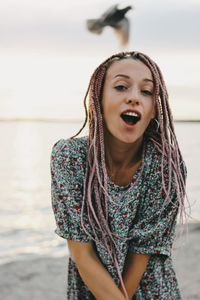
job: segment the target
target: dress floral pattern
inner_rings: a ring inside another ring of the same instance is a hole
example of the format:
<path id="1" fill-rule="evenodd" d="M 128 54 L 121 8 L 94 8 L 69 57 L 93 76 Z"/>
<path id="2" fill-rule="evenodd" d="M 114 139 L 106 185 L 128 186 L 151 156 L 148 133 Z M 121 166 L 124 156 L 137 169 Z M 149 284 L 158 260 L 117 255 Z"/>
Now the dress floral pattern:
<path id="1" fill-rule="evenodd" d="M 181 298 L 175 273 L 173 267 L 171 256 L 171 250 L 175 234 L 175 230 L 177 213 L 176 197 L 175 188 L 171 192 L 171 202 L 165 201 L 162 185 L 161 174 L 161 156 L 151 141 L 146 141 L 144 160 L 144 168 L 140 167 L 135 174 L 131 183 L 127 186 L 119 186 L 115 184 L 108 178 L 108 191 L 110 196 L 108 205 L 109 215 L 109 220 L 112 231 L 116 233 L 121 237 L 130 238 L 125 240 L 116 238 L 116 242 L 120 250 L 124 255 L 118 255 L 118 262 L 122 273 L 123 270 L 125 257 L 128 251 L 144 254 L 151 254 L 148 264 L 135 294 L 131 300 L 180 300 Z M 86 137 L 71 139 L 61 139 L 54 144 L 51 155 L 51 183 L 52 205 L 57 226 L 55 232 L 64 239 L 69 239 L 89 243 L 90 239 L 81 226 L 81 206 L 83 191 L 83 182 L 85 170 L 87 145 L 88 139 Z M 76 265 L 71 256 L 68 263 L 68 277 L 67 300 L 94 300 L 95 298 L 81 279 Z M 97 245 L 96 247 L 100 260 L 119 286 L 119 280 L 116 270 L 106 250 Z M 84 223 L 88 231 L 91 232 L 86 212 L 84 214 Z M 167 162 L 165 162 L 165 168 L 167 168 Z"/>

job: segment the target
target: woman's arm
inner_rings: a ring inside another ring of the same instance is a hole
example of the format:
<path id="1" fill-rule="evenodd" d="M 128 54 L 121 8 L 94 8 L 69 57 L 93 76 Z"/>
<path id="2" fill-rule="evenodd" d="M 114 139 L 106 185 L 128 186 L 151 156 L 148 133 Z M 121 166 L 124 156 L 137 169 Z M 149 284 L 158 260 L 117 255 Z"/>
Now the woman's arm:
<path id="1" fill-rule="evenodd" d="M 73 258 L 76 264 L 81 277 L 91 292 L 97 300 L 109 300 L 113 299 L 118 300 L 125 300 L 125 297 L 116 284 L 108 272 L 101 263 L 91 242 L 86 243 L 73 241 L 68 239 L 68 245 Z"/>
<path id="2" fill-rule="evenodd" d="M 123 274 L 123 280 L 130 300 L 132 298 L 136 291 L 143 274 L 146 268 L 150 255 L 146 254 L 137 254 L 132 252 L 128 252 L 125 263 Z M 121 286 L 120 288 L 122 292 L 123 291 Z"/>

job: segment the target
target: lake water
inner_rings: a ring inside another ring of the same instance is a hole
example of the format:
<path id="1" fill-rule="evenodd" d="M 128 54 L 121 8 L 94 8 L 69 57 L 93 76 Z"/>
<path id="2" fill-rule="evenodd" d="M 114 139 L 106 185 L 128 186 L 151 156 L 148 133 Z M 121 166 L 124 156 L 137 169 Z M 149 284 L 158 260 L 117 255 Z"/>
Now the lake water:
<path id="1" fill-rule="evenodd" d="M 54 235 L 55 223 L 51 207 L 50 182 L 50 155 L 53 144 L 60 138 L 68 138 L 77 132 L 82 123 L 70 122 L 28 122 L 0 121 L 0 135 L 1 141 L 0 154 L 1 158 L 0 179 L 0 232 L 1 236 L 0 245 L 0 263 L 3 263 L 14 260 L 25 259 L 39 255 L 49 255 L 56 256 L 63 255 L 67 253 L 66 241 Z M 175 124 L 176 131 L 182 152 L 188 168 L 188 194 L 192 207 L 192 222 L 200 221 L 200 206 L 199 202 L 200 194 L 200 182 L 199 178 L 200 162 L 199 156 L 200 142 L 199 134 L 200 130 L 200 123 L 196 122 L 184 122 Z"/>

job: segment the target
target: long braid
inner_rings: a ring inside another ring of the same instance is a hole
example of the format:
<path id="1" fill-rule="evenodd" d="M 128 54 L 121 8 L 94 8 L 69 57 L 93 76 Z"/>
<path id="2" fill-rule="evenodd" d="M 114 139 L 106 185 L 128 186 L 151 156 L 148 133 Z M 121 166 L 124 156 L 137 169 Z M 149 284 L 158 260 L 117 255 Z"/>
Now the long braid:
<path id="1" fill-rule="evenodd" d="M 172 187 L 171 182 L 173 177 L 175 184 L 179 209 L 181 219 L 182 219 L 184 210 L 185 182 L 186 174 L 181 153 L 179 147 L 174 130 L 173 119 L 168 101 L 168 95 L 164 80 L 160 70 L 156 63 L 151 60 L 147 55 L 139 52 L 124 52 L 113 55 L 104 61 L 94 72 L 90 80 L 89 85 L 84 100 L 84 104 L 86 115 L 84 123 L 82 127 L 79 131 L 73 138 L 79 134 L 84 128 L 89 119 L 89 132 L 85 175 L 84 182 L 84 186 L 83 199 L 81 213 L 81 223 L 84 230 L 95 242 L 107 251 L 112 261 L 116 268 L 120 281 L 127 299 L 128 298 L 122 278 L 117 258 L 117 253 L 122 254 L 116 245 L 115 238 L 121 238 L 111 231 L 108 219 L 108 202 L 109 196 L 107 186 L 107 175 L 105 159 L 104 130 L 103 115 L 101 102 L 103 86 L 107 70 L 111 64 L 118 60 L 129 58 L 137 59 L 144 63 L 150 70 L 154 79 L 155 89 L 155 96 L 156 116 L 160 127 L 155 131 L 150 123 L 145 133 L 157 149 L 161 154 L 161 169 L 163 190 L 166 196 L 166 200 L 171 202 L 170 195 Z M 92 232 L 89 233 L 84 223 L 83 217 L 85 208 L 87 212 L 89 222 Z M 168 170 L 164 170 L 164 163 L 166 159 L 168 162 Z M 89 93 L 89 111 L 87 110 L 86 101 Z M 165 175 L 168 178 L 167 187 L 165 181 Z"/>
<path id="2" fill-rule="evenodd" d="M 161 110 L 157 110 L 158 114 L 158 117 L 161 128 L 161 152 L 162 156 L 161 161 L 161 165 L 162 181 L 164 190 L 166 195 L 166 199 L 164 203 L 163 204 L 163 208 L 168 200 L 170 201 L 171 179 L 171 147 L 168 147 L 170 140 L 168 129 L 169 127 L 169 117 L 168 112 L 166 108 L 167 96 L 168 98 L 167 92 L 164 81 L 158 67 L 156 65 L 153 61 L 149 61 L 146 57 L 142 56 L 142 61 L 148 66 L 152 73 L 156 83 L 157 83 L 155 89 L 155 94 L 156 104 L 158 105 L 159 98 L 158 96 L 160 93 L 161 100 L 161 104 L 159 101 L 159 106 L 160 104 L 162 108 Z M 167 190 L 166 187 L 164 177 L 164 160 L 166 153 L 168 153 L 169 161 L 169 165 L 167 177 L 169 178 Z M 164 123 L 165 121 L 165 125 L 164 127 Z M 153 137 L 152 140 L 154 142 Z M 162 208 L 161 211 L 162 213 Z"/>
<path id="3" fill-rule="evenodd" d="M 170 194 L 172 178 L 172 172 L 175 177 L 174 179 L 176 183 L 177 191 L 177 195 L 180 201 L 183 196 L 181 196 L 181 189 L 185 193 L 185 178 L 183 181 L 183 176 L 178 176 L 182 174 L 181 173 L 180 167 L 183 161 L 174 130 L 173 119 L 170 107 L 168 101 L 168 95 L 164 80 L 161 72 L 158 66 L 154 62 L 150 61 L 143 57 L 144 60 L 149 67 L 152 72 L 153 76 L 158 80 L 155 81 L 160 82 L 160 90 L 161 104 L 159 101 L 159 105 L 161 105 L 161 110 L 158 110 L 159 123 L 162 127 L 161 134 L 162 151 L 160 151 L 162 154 L 162 163 L 161 167 L 163 168 L 164 157 L 168 156 L 168 167 L 169 165 L 168 174 L 168 184 L 167 191 L 165 185 L 164 176 L 162 176 L 163 180 L 163 187 L 165 191 L 166 195 L 166 201 L 170 199 Z M 180 214 L 181 218 L 183 217 L 182 212 L 184 211 L 180 208 Z M 159 99 L 158 94 L 154 97 L 158 101 Z M 177 169 L 177 165 L 179 170 L 179 175 L 176 171 Z M 175 166 L 171 165 L 175 162 Z M 186 175 L 184 172 L 184 177 Z M 162 123 L 165 122 L 165 124 Z"/>

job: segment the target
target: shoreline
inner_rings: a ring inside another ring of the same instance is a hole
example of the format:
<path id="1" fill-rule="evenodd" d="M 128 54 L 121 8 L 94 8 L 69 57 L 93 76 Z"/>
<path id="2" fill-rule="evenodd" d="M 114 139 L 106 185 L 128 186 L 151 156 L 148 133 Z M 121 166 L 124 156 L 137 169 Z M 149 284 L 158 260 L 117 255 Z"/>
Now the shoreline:
<path id="1" fill-rule="evenodd" d="M 73 119 L 67 118 L 62 118 L 48 117 L 42 118 L 44 117 L 0 117 L 0 122 L 44 122 L 66 123 L 83 123 L 84 121 L 84 119 L 80 118 L 71 118 Z M 200 121 L 200 119 L 184 118 L 175 118 L 174 121 L 174 123 L 199 123 Z"/>

